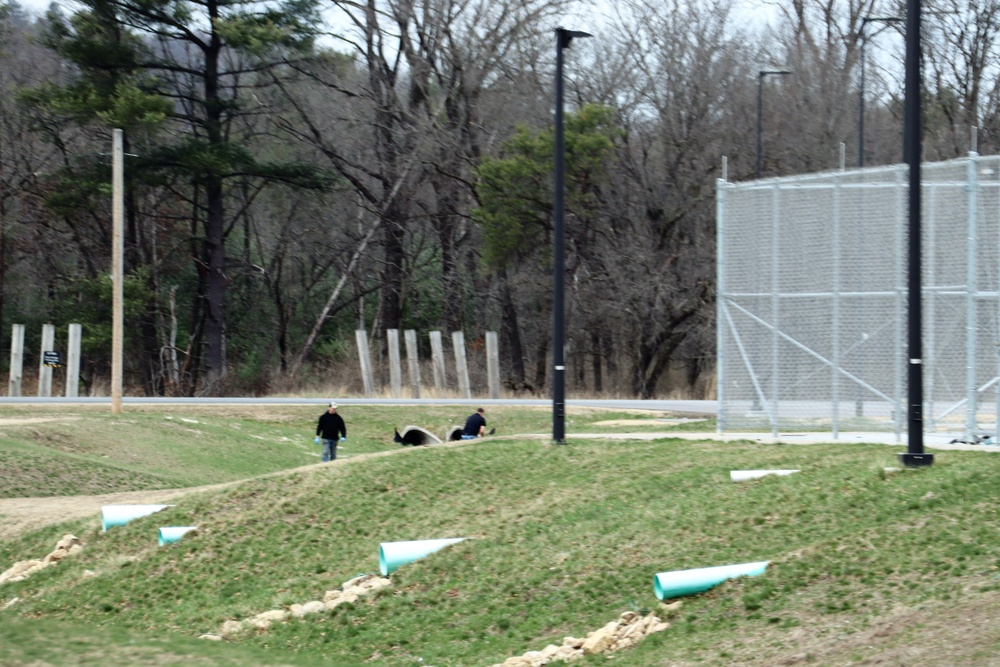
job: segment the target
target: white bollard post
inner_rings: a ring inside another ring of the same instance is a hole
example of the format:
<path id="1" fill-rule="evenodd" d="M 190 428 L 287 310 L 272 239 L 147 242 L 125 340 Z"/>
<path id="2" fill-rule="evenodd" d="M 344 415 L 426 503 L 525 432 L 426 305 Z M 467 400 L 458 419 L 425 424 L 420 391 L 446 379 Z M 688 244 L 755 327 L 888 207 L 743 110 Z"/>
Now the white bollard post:
<path id="1" fill-rule="evenodd" d="M 471 390 L 471 385 L 469 377 L 466 354 L 464 335 L 462 331 L 452 332 L 452 337 L 458 382 L 460 395 L 468 399 L 472 399 Z"/>
<path id="2" fill-rule="evenodd" d="M 55 327 L 51 324 L 44 324 L 42 330 L 41 351 L 39 363 L 39 373 L 37 397 L 51 397 L 52 383 L 52 367 L 45 365 L 45 352 L 50 352 L 54 351 L 55 343 Z"/>
<path id="3" fill-rule="evenodd" d="M 486 345 L 488 384 L 489 397 L 492 399 L 500 399 L 500 394 L 499 349 L 498 344 L 498 336 L 497 332 L 488 331 L 486 334 Z"/>
<path id="4" fill-rule="evenodd" d="M 390 366 L 390 387 L 392 398 L 398 398 L 402 395 L 401 372 L 401 361 L 399 343 L 399 329 L 386 329 L 388 353 Z"/>
<path id="5" fill-rule="evenodd" d="M 416 330 L 405 330 L 404 336 L 410 379 L 412 390 L 412 398 L 420 398 L 420 380 L 419 357 L 419 352 L 417 344 Z"/>
<path id="6" fill-rule="evenodd" d="M 24 324 L 14 324 L 12 327 L 12 335 L 8 397 L 17 397 L 21 396 L 21 388 L 23 372 Z"/>
<path id="7" fill-rule="evenodd" d="M 431 331 L 429 335 L 431 346 L 433 375 L 435 390 L 443 390 L 446 384 L 446 378 L 445 361 L 443 349 L 442 335 L 440 331 Z"/>
<path id="8" fill-rule="evenodd" d="M 356 330 L 356 337 L 365 396 L 372 396 L 374 393 L 374 381 L 367 337 L 365 330 Z"/>
<path id="9" fill-rule="evenodd" d="M 82 332 L 82 328 L 80 324 L 76 323 L 70 323 L 68 333 L 68 348 L 67 355 L 65 397 L 78 397 L 79 385 L 80 356 Z"/>

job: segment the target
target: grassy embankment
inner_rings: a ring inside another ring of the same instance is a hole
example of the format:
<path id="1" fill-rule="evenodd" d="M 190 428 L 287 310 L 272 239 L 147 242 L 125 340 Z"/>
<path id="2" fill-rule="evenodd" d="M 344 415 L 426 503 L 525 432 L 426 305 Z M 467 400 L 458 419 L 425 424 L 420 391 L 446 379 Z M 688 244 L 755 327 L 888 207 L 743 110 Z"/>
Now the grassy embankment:
<path id="1" fill-rule="evenodd" d="M 65 658 L 59 646 L 34 643 L 40 628 L 60 628 L 55 637 L 91 632 L 102 638 L 101 665 L 169 664 L 169 651 L 185 651 L 187 664 L 237 664 L 240 651 L 256 651 L 255 664 L 351 664 L 484 666 L 597 628 L 626 610 L 659 609 L 651 584 L 655 572 L 758 560 L 773 561 L 764 577 L 736 581 L 684 602 L 671 627 L 617 658 L 629 665 L 687 665 L 860 664 L 923 645 L 929 654 L 879 664 L 987 666 L 997 653 L 1000 630 L 994 621 L 1000 609 L 1000 521 L 995 500 L 1000 456 L 974 452 L 947 452 L 929 469 L 886 474 L 897 449 L 878 445 L 801 446 L 664 441 L 581 441 L 560 448 L 535 440 L 487 441 L 457 448 L 408 448 L 397 455 L 311 468 L 188 497 L 162 513 L 101 534 L 95 519 L 34 532 L 0 546 L 0 565 L 47 553 L 61 533 L 74 532 L 88 545 L 77 557 L 0 591 L 0 605 L 16 596 L 22 599 L 0 615 L 0 664 L 85 664 Z M 378 542 L 455 536 L 474 537 L 394 573 L 392 589 L 335 610 L 278 625 L 227 647 L 188 640 L 232 620 L 314 599 L 359 573 L 376 571 Z M 216 446 L 233 433 L 304 439 L 313 408 L 255 420 L 248 414 L 237 430 L 228 417 L 189 416 L 220 430 L 201 447 Z M 380 434 L 411 411 L 353 408 L 344 414 L 357 426 L 356 451 L 395 448 Z M 549 416 L 520 409 L 494 415 L 493 422 L 526 432 L 545 432 Z M 801 474 L 734 485 L 727 477 L 732 468 L 801 468 Z M 156 547 L 155 526 L 198 524 L 200 532 L 167 547 Z M 591 412 L 574 417 L 574 430 L 621 416 Z M 127 417 L 153 430 L 171 420 L 151 414 Z M 420 420 L 432 426 L 456 410 L 432 410 Z M 148 664 L 133 661 L 136 644 L 153 655 Z M 607 658 L 594 656 L 575 664 L 604 664 Z M 200 479 L 226 477 L 201 469 Z M 941 661 L 930 659 L 937 641 Z"/>
<path id="2" fill-rule="evenodd" d="M 232 481 L 319 462 L 320 448 L 313 443 L 316 419 L 326 406 L 320 403 L 315 406 L 260 408 L 174 406 L 166 409 L 146 406 L 127 406 L 125 415 L 113 418 L 107 407 L 77 406 L 57 412 L 27 407 L 2 409 L 0 421 L 0 497 L 74 495 L 186 487 Z M 453 424 L 463 424 L 469 407 L 422 407 L 417 418 L 412 408 L 392 407 L 342 406 L 340 411 L 348 423 L 349 441 L 338 448 L 340 458 L 396 449 L 392 430 L 416 422 L 442 437 Z M 490 426 L 498 428 L 497 435 L 528 432 L 545 433 L 551 430 L 549 414 L 545 410 L 512 408 L 488 412 Z M 570 416 L 568 427 L 592 431 L 603 428 L 589 425 L 597 419 Z M 677 427 L 652 420 L 636 430 L 667 430 Z M 600 413 L 602 419 L 635 418 L 636 414 Z"/>

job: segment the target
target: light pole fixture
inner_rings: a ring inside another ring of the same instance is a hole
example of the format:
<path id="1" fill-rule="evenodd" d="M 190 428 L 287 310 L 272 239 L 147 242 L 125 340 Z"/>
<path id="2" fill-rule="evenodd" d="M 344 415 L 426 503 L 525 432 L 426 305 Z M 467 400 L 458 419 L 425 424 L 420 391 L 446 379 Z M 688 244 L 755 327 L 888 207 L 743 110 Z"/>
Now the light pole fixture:
<path id="1" fill-rule="evenodd" d="M 755 178 L 760 179 L 762 168 L 762 92 L 764 77 L 771 75 L 787 75 L 793 73 L 789 70 L 759 70 L 758 75 L 756 133 L 756 161 Z"/>
<path id="2" fill-rule="evenodd" d="M 553 441 L 557 444 L 565 444 L 565 306 L 564 302 L 565 260 L 565 227 L 564 223 L 565 207 L 565 145 L 563 119 L 564 113 L 563 72 L 563 52 L 574 38 L 592 37 L 589 33 L 569 30 L 560 27 L 555 29 L 556 37 L 556 89 L 555 112 L 554 176 L 553 265 L 553 331 L 552 346 L 553 368 L 552 385 L 553 407 Z"/>
<path id="3" fill-rule="evenodd" d="M 862 18 L 859 35 L 861 40 L 860 61 L 859 106 L 858 130 L 859 134 L 858 159 L 858 167 L 864 167 L 865 163 L 865 93 L 866 49 L 867 37 L 865 29 L 866 25 L 873 22 L 890 23 L 906 21 L 901 17 L 874 17 L 868 16 Z"/>
<path id="4" fill-rule="evenodd" d="M 908 440 L 907 452 L 899 454 L 900 461 L 907 467 L 927 466 L 933 464 L 933 454 L 925 453 L 923 439 L 923 417 L 922 339 L 921 218 L 921 123 L 921 29 L 921 0 L 907 0 L 904 118 L 904 156 L 909 171 L 908 194 L 909 209 L 908 214 L 909 241 L 908 246 L 908 392 L 907 400 Z"/>

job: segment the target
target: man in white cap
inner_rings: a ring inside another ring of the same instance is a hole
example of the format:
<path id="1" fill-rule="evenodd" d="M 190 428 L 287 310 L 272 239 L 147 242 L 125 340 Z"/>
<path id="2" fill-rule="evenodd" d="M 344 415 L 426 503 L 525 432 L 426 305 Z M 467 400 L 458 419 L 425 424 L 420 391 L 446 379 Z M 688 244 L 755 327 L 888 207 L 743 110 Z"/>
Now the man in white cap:
<path id="1" fill-rule="evenodd" d="M 318 445 L 322 440 L 322 462 L 335 460 L 338 440 L 342 442 L 346 440 L 346 425 L 343 419 L 337 412 L 337 403 L 331 400 L 326 411 L 319 418 L 316 433 L 316 441 Z"/>

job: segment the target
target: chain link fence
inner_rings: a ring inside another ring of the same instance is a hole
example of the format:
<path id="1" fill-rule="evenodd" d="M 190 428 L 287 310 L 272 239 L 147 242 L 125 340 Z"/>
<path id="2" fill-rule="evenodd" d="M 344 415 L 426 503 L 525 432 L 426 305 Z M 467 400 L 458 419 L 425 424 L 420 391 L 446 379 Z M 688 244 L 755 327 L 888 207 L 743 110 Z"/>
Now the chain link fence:
<path id="1" fill-rule="evenodd" d="M 906 429 L 908 185 L 905 164 L 739 183 L 717 182 L 718 270 L 718 430 L 828 431 L 895 431 L 900 438 Z M 922 237 L 924 425 L 927 431 L 953 432 L 970 441 L 985 434 L 996 434 L 1000 386 L 1000 157 L 970 154 L 969 158 L 922 165 Z"/>

